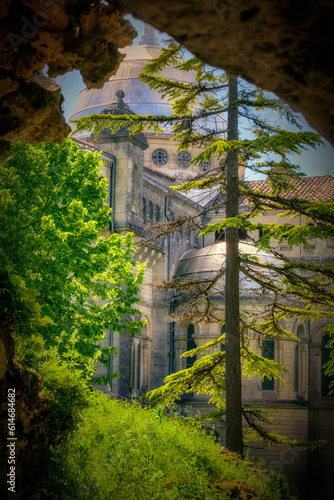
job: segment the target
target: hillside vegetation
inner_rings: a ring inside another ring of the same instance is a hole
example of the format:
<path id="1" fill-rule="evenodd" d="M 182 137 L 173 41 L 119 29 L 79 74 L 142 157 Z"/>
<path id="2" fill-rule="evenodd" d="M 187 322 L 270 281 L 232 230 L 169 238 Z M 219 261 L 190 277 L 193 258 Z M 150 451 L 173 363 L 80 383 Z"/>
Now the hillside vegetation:
<path id="1" fill-rule="evenodd" d="M 122 499 L 126 500 L 157 499 L 183 500 L 187 499 L 220 500 L 231 498 L 280 500 L 294 498 L 289 493 L 285 478 L 259 470 L 250 462 L 241 460 L 234 454 L 227 451 L 214 441 L 214 437 L 207 434 L 200 424 L 191 418 L 183 418 L 178 415 L 167 415 L 162 408 L 143 408 L 137 403 L 116 400 L 100 393 L 86 393 L 87 405 L 83 405 L 81 382 L 77 379 L 78 392 L 68 390 L 71 385 L 69 371 L 59 386 L 63 394 L 58 394 L 52 381 L 50 385 L 45 377 L 50 397 L 53 391 L 54 411 L 59 423 L 62 419 L 57 400 L 64 402 L 64 389 L 71 400 L 67 408 L 72 407 L 75 424 L 52 450 L 52 474 L 58 498 L 85 499 L 95 500 Z M 79 405 L 75 401 L 77 396 Z"/>

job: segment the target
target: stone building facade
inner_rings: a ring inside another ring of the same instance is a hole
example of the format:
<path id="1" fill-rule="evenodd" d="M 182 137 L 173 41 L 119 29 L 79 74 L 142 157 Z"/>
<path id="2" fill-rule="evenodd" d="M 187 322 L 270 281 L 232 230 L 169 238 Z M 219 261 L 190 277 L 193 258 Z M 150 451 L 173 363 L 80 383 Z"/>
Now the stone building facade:
<path id="1" fill-rule="evenodd" d="M 201 345 L 220 336 L 222 325 L 218 323 L 181 325 L 171 319 L 174 298 L 160 285 L 174 277 L 182 276 L 186 267 L 200 273 L 208 272 L 224 258 L 225 244 L 220 234 L 212 234 L 204 238 L 190 228 L 151 241 L 151 225 L 176 220 L 179 216 L 199 214 L 208 201 L 197 194 L 185 195 L 170 188 L 215 166 L 217 159 L 202 165 L 189 164 L 190 159 L 198 154 L 199 150 L 194 148 L 185 153 L 176 152 L 178 142 L 170 140 L 173 134 L 167 130 L 158 136 L 151 134 L 130 135 L 126 127 L 122 127 L 115 135 L 105 130 L 96 140 L 86 134 L 77 135 L 76 139 L 82 147 L 102 152 L 103 166 L 101 174 L 108 179 L 110 188 L 108 202 L 113 210 L 110 230 L 123 234 L 130 231 L 139 248 L 135 258 L 140 262 L 146 262 L 145 281 L 140 292 L 142 318 L 147 320 L 140 335 L 131 337 L 125 331 L 122 336 L 114 335 L 112 331 L 106 333 L 105 344 L 117 346 L 118 354 L 110 359 L 109 373 L 120 371 L 120 377 L 112 380 L 111 391 L 127 398 L 160 387 L 168 374 L 186 367 L 187 360 L 179 356 L 193 345 Z M 328 339 L 324 327 L 331 321 L 327 318 L 312 323 L 295 318 L 284 325 L 298 337 L 300 342 L 284 339 L 274 339 L 266 346 L 272 357 L 288 368 L 289 373 L 283 375 L 284 381 L 271 381 L 263 383 L 259 377 L 243 381 L 243 400 L 269 412 L 275 421 L 271 429 L 295 439 L 315 439 L 334 438 L 334 397 L 328 394 L 328 380 L 324 375 L 322 367 L 326 354 L 324 347 Z M 130 114 L 171 114 L 170 103 L 137 79 L 145 63 L 159 54 L 160 48 L 153 31 L 148 27 L 139 45 L 124 50 L 126 56 L 115 75 L 99 90 L 82 90 L 71 118 L 76 118 L 93 113 Z M 269 448 L 260 443 L 248 443 L 249 458 L 264 458 L 269 466 L 288 476 L 305 498 L 331 498 L 330 480 L 334 457 L 333 449 L 323 448 L 312 454 L 301 449 L 287 450 L 273 446 Z M 334 241 L 310 241 L 310 249 L 296 248 L 290 249 L 284 244 L 278 245 L 278 249 L 293 259 L 334 265 Z M 305 182 L 296 185 L 297 193 L 307 200 L 332 201 L 334 193 L 334 177 L 309 177 Z M 207 400 L 195 396 L 182 404 L 190 404 L 194 411 L 208 412 Z M 167 68 L 164 76 L 188 83 L 191 75 Z M 250 310 L 256 311 L 257 305 L 249 294 L 242 303 Z M 208 215 L 212 224 L 225 216 L 224 212 L 211 211 Z M 250 186 L 266 190 L 266 181 L 250 181 Z M 240 245 L 249 246 L 250 238 L 258 235 L 244 234 Z M 276 222 L 276 212 L 265 215 L 265 222 Z M 287 223 L 301 224 L 303 220 L 285 218 Z M 321 497 L 314 486 L 320 482 L 322 486 Z M 240 206 L 241 212 L 248 210 L 248 206 Z M 225 429 L 220 429 L 223 443 Z M 240 168 L 239 177 L 245 172 Z"/>

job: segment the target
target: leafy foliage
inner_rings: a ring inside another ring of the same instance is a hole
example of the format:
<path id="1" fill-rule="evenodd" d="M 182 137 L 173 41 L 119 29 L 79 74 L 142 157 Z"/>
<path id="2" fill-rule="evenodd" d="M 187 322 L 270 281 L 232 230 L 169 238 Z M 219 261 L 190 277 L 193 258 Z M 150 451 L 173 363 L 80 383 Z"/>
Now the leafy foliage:
<path id="1" fill-rule="evenodd" d="M 60 358 L 57 347 L 50 348 L 39 368 L 39 372 L 42 382 L 42 388 L 41 395 L 47 402 L 48 407 L 52 416 L 49 425 L 50 442 L 55 443 L 70 431 L 75 428 L 82 415 L 83 410 L 89 407 L 91 401 L 94 397 L 90 386 L 87 380 L 82 376 L 82 372 L 76 368 L 73 363 L 77 358 L 77 354 L 72 345 L 71 354 L 66 360 Z M 77 361 L 75 365 L 78 366 Z"/>
<path id="2" fill-rule="evenodd" d="M 88 408 L 84 410 L 76 428 L 53 449 L 52 473 L 59 493 L 74 496 L 78 499 L 89 498 L 93 500 L 114 498 L 119 499 L 142 499 L 146 498 L 159 499 L 227 499 L 236 494 L 274 500 L 293 497 L 287 490 L 285 495 L 286 483 L 283 479 L 284 487 L 278 487 L 278 477 L 263 473 L 254 467 L 253 463 L 240 461 L 236 455 L 220 449 L 211 436 L 207 435 L 201 425 L 188 417 L 184 418 L 164 413 L 161 407 L 153 410 L 132 404 L 111 400 L 105 396 L 95 394 Z"/>
<path id="3" fill-rule="evenodd" d="M 11 152 L 0 167 L 1 219 L 4 223 L 0 236 L 0 255 L 1 267 L 7 274 L 8 282 L 12 284 L 12 291 L 1 294 L 1 300 L 7 300 L 13 309 L 12 314 L 15 325 L 15 337 L 18 353 L 25 363 L 34 363 L 32 353 L 27 354 L 26 343 L 27 334 L 38 340 L 40 351 L 56 346 L 61 357 L 66 360 L 68 344 L 72 342 L 78 355 L 77 362 L 86 374 L 92 376 L 97 361 L 106 363 L 113 348 L 103 348 L 98 342 L 104 339 L 105 330 L 110 328 L 121 334 L 124 328 L 131 333 L 138 332 L 143 322 L 133 320 L 136 309 L 138 287 L 142 281 L 143 266 L 137 266 L 133 259 L 134 249 L 130 234 L 123 236 L 115 234 L 105 236 L 101 234 L 108 226 L 110 219 L 110 209 L 105 202 L 107 195 L 107 180 L 99 178 L 99 155 L 83 152 L 72 140 L 66 140 L 61 144 L 44 143 L 34 146 L 21 142 L 14 143 Z M 30 306 L 26 315 L 21 305 L 22 301 Z"/>

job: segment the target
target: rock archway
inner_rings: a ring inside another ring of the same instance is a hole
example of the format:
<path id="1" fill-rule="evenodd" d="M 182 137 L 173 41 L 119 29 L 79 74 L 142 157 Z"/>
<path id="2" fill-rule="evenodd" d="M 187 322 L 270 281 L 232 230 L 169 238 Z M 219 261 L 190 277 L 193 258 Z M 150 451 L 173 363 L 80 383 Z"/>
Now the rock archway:
<path id="1" fill-rule="evenodd" d="M 247 80 L 275 93 L 303 115 L 316 130 L 334 144 L 333 51 L 333 18 L 334 4 L 329 0 L 216 0 L 205 2 L 197 0 L 104 0 L 2 0 L 0 8 L 0 134 L 3 142 L 22 138 L 32 142 L 43 140 L 61 140 L 69 131 L 61 112 L 61 92 L 57 85 L 39 73 L 45 64 L 49 64 L 49 76 L 53 77 L 73 69 L 79 69 L 87 85 L 100 87 L 118 66 L 121 57 L 116 48 L 130 44 L 136 32 L 121 16 L 129 13 L 168 33 L 209 64 L 242 76 Z"/>

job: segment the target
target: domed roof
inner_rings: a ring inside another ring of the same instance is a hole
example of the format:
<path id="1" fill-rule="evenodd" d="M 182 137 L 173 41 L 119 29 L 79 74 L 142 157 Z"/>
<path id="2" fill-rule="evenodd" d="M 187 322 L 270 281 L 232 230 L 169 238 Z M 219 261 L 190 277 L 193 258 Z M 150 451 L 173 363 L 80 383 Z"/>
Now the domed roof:
<path id="1" fill-rule="evenodd" d="M 161 47 L 158 42 L 151 27 L 145 24 L 145 33 L 142 40 L 139 45 L 129 47 L 119 50 L 126 55 L 116 73 L 104 85 L 102 89 L 88 89 L 84 87 L 79 96 L 70 119 L 77 119 L 94 113 L 98 114 L 112 102 L 114 102 L 117 90 L 122 90 L 125 94 L 125 101 L 130 107 L 135 114 L 169 115 L 172 113 L 171 106 L 166 96 L 164 99 L 158 91 L 149 89 L 147 85 L 139 81 L 138 77 L 146 63 L 150 60 L 158 57 L 161 51 Z M 190 83 L 194 76 L 191 72 L 187 72 L 168 67 L 160 73 L 161 76 L 172 80 L 186 83 Z"/>
<path id="2" fill-rule="evenodd" d="M 174 273 L 174 280 L 179 281 L 204 280 L 210 280 L 216 276 L 217 272 L 221 270 L 225 267 L 226 253 L 226 242 L 220 242 L 212 245 L 198 249 L 191 250 L 185 253 L 179 260 Z M 271 254 L 260 249 L 249 243 L 239 242 L 239 253 L 255 256 L 261 263 L 270 263 L 278 265 L 278 259 Z M 240 279 L 241 289 L 248 290 L 261 288 L 256 283 L 242 273 L 240 273 Z M 225 281 L 224 276 L 216 284 L 221 284 Z"/>

